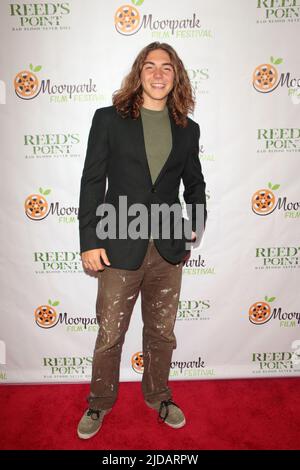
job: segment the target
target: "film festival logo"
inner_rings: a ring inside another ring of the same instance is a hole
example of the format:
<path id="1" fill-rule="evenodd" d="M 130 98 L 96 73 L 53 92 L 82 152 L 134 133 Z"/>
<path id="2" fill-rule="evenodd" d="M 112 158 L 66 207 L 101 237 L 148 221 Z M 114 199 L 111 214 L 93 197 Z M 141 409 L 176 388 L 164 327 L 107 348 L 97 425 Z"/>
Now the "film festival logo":
<path id="1" fill-rule="evenodd" d="M 48 304 L 44 304 L 40 305 L 35 309 L 34 313 L 34 317 L 36 325 L 41 328 L 48 330 L 55 327 L 59 324 L 64 324 L 67 328 L 65 329 L 69 332 L 93 332 L 98 331 L 98 326 L 96 318 L 82 317 L 72 317 L 66 312 L 63 313 L 61 312 L 58 313 L 56 308 L 60 303 L 58 300 L 52 301 L 49 298 Z"/>
<path id="2" fill-rule="evenodd" d="M 199 357 L 195 360 L 183 361 L 172 361 L 170 369 L 170 377 L 189 377 L 210 376 L 214 376 L 217 374 L 213 368 L 208 368 L 205 362 L 202 358 L 203 357 Z"/>
<path id="3" fill-rule="evenodd" d="M 83 272 L 81 259 L 78 251 L 41 251 L 33 253 L 33 261 L 36 267 L 35 274 L 54 273 L 58 274 L 61 273 L 70 273 L 74 274 Z"/>
<path id="4" fill-rule="evenodd" d="M 198 253 L 199 254 L 193 253 L 191 257 L 184 261 L 183 267 L 183 271 L 184 275 L 194 275 L 198 276 L 209 275 L 215 275 L 216 273 L 215 266 L 208 264 L 208 263 L 207 259 L 202 255 L 204 254 Z"/>
<path id="5" fill-rule="evenodd" d="M 282 372 L 290 373 L 299 371 L 300 359 L 300 350 L 299 348 L 294 351 L 282 351 L 270 352 L 272 351 L 264 352 L 253 352 L 251 358 L 251 362 L 257 367 L 251 372 L 256 373 L 284 373 Z M 296 341 L 292 343 L 292 350 L 298 347 L 300 343 L 297 339 Z"/>
<path id="6" fill-rule="evenodd" d="M 278 247 L 257 247 L 255 250 L 255 257 L 260 264 L 254 268 L 257 269 L 281 269 L 279 268 L 289 269 L 300 268 L 300 259 L 299 255 L 300 251 L 300 247 L 294 246 L 282 246 Z"/>
<path id="7" fill-rule="evenodd" d="M 88 82 L 84 83 L 62 84 L 53 84 L 50 79 L 44 79 L 40 80 L 37 74 L 42 69 L 42 65 L 34 66 L 30 63 L 29 69 L 18 72 L 15 77 L 13 84 L 16 96 L 21 99 L 27 101 L 37 98 L 40 94 L 49 96 L 50 103 L 82 102 L 89 101 L 104 101 L 104 95 L 98 94 L 96 84 L 93 83 L 93 79 L 89 78 Z"/>
<path id="8" fill-rule="evenodd" d="M 136 373 L 141 374 L 143 373 L 144 369 L 143 356 L 143 352 L 139 351 L 135 353 L 134 353 L 131 358 L 131 364 L 132 368 Z"/>
<path id="9" fill-rule="evenodd" d="M 300 217 L 300 202 L 289 202 L 286 197 L 280 197 L 276 198 L 274 191 L 278 190 L 280 186 L 279 184 L 272 185 L 271 181 L 268 184 L 268 188 L 258 189 L 252 196 L 251 204 L 252 210 L 256 215 L 262 216 L 266 216 L 271 214 L 276 210 L 284 210 L 284 218 L 295 218 L 295 219 Z"/>
<path id="10" fill-rule="evenodd" d="M 261 325 L 265 324 L 271 320 L 279 321 L 280 327 L 289 328 L 294 328 L 300 325 L 300 312 L 284 312 L 281 307 L 277 308 L 270 305 L 277 297 L 271 297 L 265 296 L 263 301 L 258 301 L 251 305 L 248 312 L 249 316 L 249 320 L 252 324 L 257 325 Z"/>
<path id="11" fill-rule="evenodd" d="M 54 133 L 34 134 L 36 135 L 28 134 L 24 134 L 24 145 L 26 154 L 25 159 L 58 158 L 79 158 L 81 153 L 76 153 L 76 148 L 80 142 L 80 135 L 77 133 L 66 133 Z"/>
<path id="12" fill-rule="evenodd" d="M 208 314 L 210 310 L 211 305 L 209 300 L 179 300 L 179 304 L 178 309 L 177 316 L 176 320 L 180 321 L 181 320 L 188 320 L 186 321 L 193 320 L 210 320 L 210 316 Z"/>
<path id="13" fill-rule="evenodd" d="M 12 28 L 13 31 L 37 31 L 66 30 L 70 30 L 70 27 L 62 24 L 69 16 L 71 12 L 70 5 L 68 2 L 58 3 L 40 3 L 13 3 L 9 4 L 10 11 L 10 15 L 18 25 Z"/>
<path id="14" fill-rule="evenodd" d="M 295 22 L 299 22 L 300 14 L 300 4 L 299 0 L 257 0 L 257 8 L 262 15 L 264 14 L 264 19 L 257 20 L 257 23 L 274 23 Z"/>
<path id="15" fill-rule="evenodd" d="M 190 79 L 191 84 L 195 95 L 207 95 L 210 93 L 210 89 L 209 85 L 211 84 L 211 73 L 208 67 L 202 66 L 204 67 L 195 68 L 198 66 L 191 68 L 187 68 L 186 70 Z"/>
<path id="16" fill-rule="evenodd" d="M 258 65 L 253 72 L 252 81 L 253 88 L 258 92 L 264 94 L 270 93 L 274 91 L 279 87 L 287 87 L 288 91 L 288 96 L 290 96 L 293 103 L 298 105 L 300 102 L 300 78 L 291 78 L 291 72 L 279 73 L 276 66 L 282 64 L 283 60 L 282 58 L 275 59 L 274 57 L 270 57 L 270 63 L 266 63 Z"/>
<path id="17" fill-rule="evenodd" d="M 214 369 L 208 369 L 206 365 L 204 360 L 199 356 L 198 359 L 189 361 L 172 361 L 170 367 L 170 377 L 173 376 L 195 376 L 210 375 L 214 377 L 215 373 Z M 131 365 L 133 370 L 138 374 L 142 374 L 144 370 L 144 356 L 143 352 L 139 351 L 131 355 Z"/>
<path id="18" fill-rule="evenodd" d="M 263 128 L 257 129 L 257 141 L 260 148 L 257 149 L 257 153 L 261 154 L 270 153 L 285 153 L 300 152 L 300 127 L 295 127 L 293 128 Z"/>
<path id="19" fill-rule="evenodd" d="M 144 0 L 131 0 L 131 4 L 127 4 L 119 6 L 117 9 L 114 16 L 114 23 L 116 31 L 121 35 L 128 36 L 138 33 L 142 28 L 145 30 L 150 30 L 152 34 L 152 38 L 160 39 L 175 38 L 212 38 L 212 30 L 202 28 L 200 21 L 194 12 L 191 18 L 177 19 L 153 19 L 153 14 L 141 14 L 139 7 L 144 3 Z"/>
<path id="20" fill-rule="evenodd" d="M 92 363 L 93 357 L 77 357 L 44 357 L 42 360 L 42 366 L 49 372 L 43 378 L 86 378 L 90 379 L 91 375 Z"/>
<path id="21" fill-rule="evenodd" d="M 59 223 L 77 223 L 78 208 L 70 206 L 63 206 L 58 202 L 53 202 L 49 203 L 47 197 L 50 193 L 52 189 L 47 189 L 39 188 L 39 193 L 30 194 L 26 199 L 24 205 L 25 213 L 28 218 L 33 221 L 40 221 L 45 219 L 49 216 L 56 216 Z"/>

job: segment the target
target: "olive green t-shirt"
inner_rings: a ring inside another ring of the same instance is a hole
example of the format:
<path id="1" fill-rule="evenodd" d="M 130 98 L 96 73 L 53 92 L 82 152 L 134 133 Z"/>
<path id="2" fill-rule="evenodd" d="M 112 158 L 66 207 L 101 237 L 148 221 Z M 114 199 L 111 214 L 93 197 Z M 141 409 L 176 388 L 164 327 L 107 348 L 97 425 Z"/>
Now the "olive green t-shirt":
<path id="1" fill-rule="evenodd" d="M 151 176 L 152 182 L 154 184 L 159 174 L 171 151 L 172 145 L 172 136 L 171 127 L 167 105 L 162 111 L 152 110 L 142 107 L 140 108 L 143 127 L 145 146 L 147 158 Z M 152 232 L 149 238 L 152 239 Z"/>
<path id="2" fill-rule="evenodd" d="M 172 135 L 170 122 L 167 105 L 163 110 L 159 111 L 147 109 L 142 106 L 140 110 L 143 126 L 145 145 L 149 168 L 151 173 L 152 183 L 154 183 L 162 168 L 170 153 L 172 146 Z"/>

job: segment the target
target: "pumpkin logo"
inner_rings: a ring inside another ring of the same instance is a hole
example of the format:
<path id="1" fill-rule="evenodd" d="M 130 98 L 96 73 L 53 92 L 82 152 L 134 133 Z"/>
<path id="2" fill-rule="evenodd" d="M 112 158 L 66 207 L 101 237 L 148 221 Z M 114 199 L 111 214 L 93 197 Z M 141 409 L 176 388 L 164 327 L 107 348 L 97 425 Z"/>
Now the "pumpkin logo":
<path id="1" fill-rule="evenodd" d="M 134 6 L 126 4 L 119 7 L 115 13 L 114 22 L 116 30 L 121 34 L 126 35 L 131 35 L 137 33 L 140 22 L 140 14 L 138 10 Z M 141 5 L 144 0 L 132 0 L 132 3 L 137 6 Z"/>
<path id="2" fill-rule="evenodd" d="M 36 323 L 39 327 L 44 328 L 51 328 L 55 326 L 58 320 L 58 316 L 56 311 L 54 307 L 58 305 L 60 303 L 57 300 L 53 302 L 49 299 L 48 301 L 48 305 L 42 305 L 36 308 L 35 312 L 34 313 Z"/>
<path id="3" fill-rule="evenodd" d="M 133 353 L 131 360 L 131 364 L 134 371 L 138 373 L 143 373 L 144 366 L 143 363 L 143 354 L 142 352 L 138 352 L 134 354 Z"/>
<path id="4" fill-rule="evenodd" d="M 275 208 L 276 197 L 273 192 L 281 186 L 279 184 L 273 185 L 270 181 L 267 188 L 260 189 L 255 192 L 252 197 L 252 210 L 258 215 L 267 215 L 271 213 Z"/>
<path id="5" fill-rule="evenodd" d="M 48 195 L 51 191 L 50 189 L 45 190 L 45 191 L 41 188 L 39 188 L 40 194 L 32 194 L 27 197 L 24 204 L 25 208 L 25 212 L 28 217 L 32 220 L 41 220 L 45 218 L 48 214 L 48 202 L 44 196 Z"/>
<path id="6" fill-rule="evenodd" d="M 34 72 L 40 71 L 42 67 L 40 66 L 33 67 L 33 65 L 31 64 L 29 65 L 30 71 L 24 70 L 18 73 L 15 77 L 14 81 L 14 85 L 15 91 L 18 97 L 27 100 L 34 98 L 38 95 L 40 91 L 39 86 L 39 81 L 37 77 Z"/>
<path id="7" fill-rule="evenodd" d="M 263 324 L 270 320 L 271 316 L 271 308 L 268 302 L 273 302 L 275 299 L 275 297 L 267 298 L 269 297 L 265 296 L 264 301 L 256 302 L 250 306 L 249 311 L 249 319 L 251 323 L 256 324 Z"/>
<path id="8" fill-rule="evenodd" d="M 265 93 L 269 92 L 273 90 L 277 82 L 278 78 L 278 73 L 275 65 L 281 64 L 284 60 L 280 58 L 276 59 L 273 57 L 270 58 L 271 64 L 261 64 L 256 67 L 253 73 L 252 82 L 253 80 L 253 85 L 256 90 L 260 92 Z"/>

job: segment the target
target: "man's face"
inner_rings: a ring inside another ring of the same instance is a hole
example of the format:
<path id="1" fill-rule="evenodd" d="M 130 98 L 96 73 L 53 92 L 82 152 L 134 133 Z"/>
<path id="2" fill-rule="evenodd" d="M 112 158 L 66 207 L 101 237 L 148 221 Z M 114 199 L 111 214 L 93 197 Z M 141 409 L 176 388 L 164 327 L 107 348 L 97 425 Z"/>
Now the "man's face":
<path id="1" fill-rule="evenodd" d="M 174 82 L 174 70 L 168 53 L 161 49 L 150 51 L 147 56 L 143 65 L 141 73 L 141 79 L 143 90 L 144 106 L 160 107 L 166 103 L 168 94 L 172 90 Z"/>

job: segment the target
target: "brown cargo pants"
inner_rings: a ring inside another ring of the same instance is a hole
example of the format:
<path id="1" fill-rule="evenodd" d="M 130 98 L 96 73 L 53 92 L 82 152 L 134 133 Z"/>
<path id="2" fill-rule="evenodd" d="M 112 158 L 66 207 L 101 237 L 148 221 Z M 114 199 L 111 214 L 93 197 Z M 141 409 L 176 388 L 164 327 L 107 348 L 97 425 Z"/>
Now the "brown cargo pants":
<path id="1" fill-rule="evenodd" d="M 107 267 L 102 271 L 98 273 L 98 292 L 96 304 L 96 313 L 99 329 L 94 351 L 90 394 L 87 400 L 91 409 L 107 409 L 112 407 L 117 398 L 119 383 L 119 374 L 122 348 L 129 325 L 132 312 L 140 291 L 143 326 L 143 365 L 142 390 L 145 400 L 152 403 L 172 398 L 172 394 L 168 384 L 168 380 L 173 349 L 177 346 L 174 330 L 181 286 L 183 262 L 172 264 L 162 258 L 155 246 L 154 241 L 150 240 L 145 257 L 141 266 L 136 270 L 129 270 Z"/>

